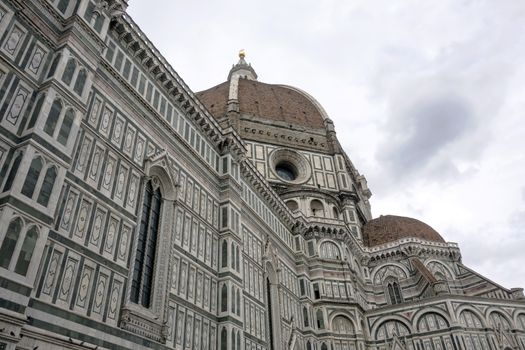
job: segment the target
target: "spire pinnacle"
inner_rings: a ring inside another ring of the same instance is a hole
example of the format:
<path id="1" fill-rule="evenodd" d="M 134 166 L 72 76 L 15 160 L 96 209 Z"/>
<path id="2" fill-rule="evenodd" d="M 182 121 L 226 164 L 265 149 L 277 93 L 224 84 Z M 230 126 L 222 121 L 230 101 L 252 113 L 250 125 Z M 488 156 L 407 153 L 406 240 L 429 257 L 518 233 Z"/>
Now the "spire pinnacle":
<path id="1" fill-rule="evenodd" d="M 251 65 L 245 61 L 246 53 L 245 49 L 240 49 L 238 55 L 240 60 L 234 65 L 230 71 L 228 77 L 228 81 L 235 75 L 247 79 L 253 80 L 257 80 L 257 75 Z"/>

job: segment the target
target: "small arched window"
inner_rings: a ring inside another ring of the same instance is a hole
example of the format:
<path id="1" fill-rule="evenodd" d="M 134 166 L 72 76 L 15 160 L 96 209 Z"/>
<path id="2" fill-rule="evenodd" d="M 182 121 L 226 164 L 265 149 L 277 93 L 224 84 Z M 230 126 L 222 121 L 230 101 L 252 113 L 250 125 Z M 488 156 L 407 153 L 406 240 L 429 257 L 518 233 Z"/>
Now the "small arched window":
<path id="1" fill-rule="evenodd" d="M 22 229 L 23 223 L 20 218 L 16 218 L 11 221 L 7 229 L 4 239 L 0 248 L 0 266 L 7 269 L 9 267 L 11 259 L 17 243 Z"/>
<path id="2" fill-rule="evenodd" d="M 389 278 L 386 282 L 386 286 L 388 297 L 388 299 L 391 305 L 399 304 L 403 302 L 402 296 L 401 289 L 397 280 L 397 279 L 393 278 Z"/>
<path id="3" fill-rule="evenodd" d="M 324 209 L 324 205 L 323 204 L 320 200 L 315 199 L 310 202 L 310 208 L 312 216 L 321 217 L 325 217 Z"/>
<path id="4" fill-rule="evenodd" d="M 285 201 L 286 206 L 293 212 L 297 211 L 298 209 L 298 203 L 294 200 L 290 200 L 286 202 Z"/>
<path id="5" fill-rule="evenodd" d="M 67 63 L 62 76 L 62 80 L 66 85 L 70 85 L 71 82 L 77 66 L 76 61 L 72 58 L 70 58 Z"/>
<path id="6" fill-rule="evenodd" d="M 131 301 L 140 304 L 145 307 L 149 308 L 151 303 L 151 296 L 153 288 L 153 281 L 155 260 L 162 202 L 160 187 L 154 189 L 152 181 L 148 181 L 145 188 L 138 237 L 131 287 Z"/>
<path id="7" fill-rule="evenodd" d="M 75 114 L 74 110 L 70 108 L 66 112 L 57 138 L 58 142 L 65 146 L 66 145 L 71 131 L 75 116 Z"/>
<path id="8" fill-rule="evenodd" d="M 3 191 L 9 191 L 16 176 L 23 154 L 24 153 L 20 152 L 16 154 L 14 159 L 8 176 L 4 185 Z"/>
<path id="9" fill-rule="evenodd" d="M 50 109 L 46 122 L 44 126 L 44 132 L 45 132 L 51 136 L 54 136 L 54 134 L 60 115 L 62 111 L 62 102 L 58 99 L 56 99 L 53 103 Z"/>
<path id="10" fill-rule="evenodd" d="M 47 206 L 53 189 L 57 173 L 56 167 L 52 166 L 47 169 L 40 191 L 37 201 L 40 205 Z"/>
<path id="11" fill-rule="evenodd" d="M 221 254 L 221 267 L 225 268 L 226 267 L 228 266 L 228 257 L 227 253 L 228 249 L 228 246 L 226 241 L 223 241 L 222 245 Z"/>
<path id="12" fill-rule="evenodd" d="M 228 300 L 228 293 L 226 284 L 223 284 L 221 288 L 221 312 L 223 312 L 227 311 Z"/>
<path id="13" fill-rule="evenodd" d="M 323 313 L 321 309 L 318 309 L 316 313 L 317 323 L 317 328 L 320 329 L 324 329 L 324 317 Z"/>
<path id="14" fill-rule="evenodd" d="M 334 206 L 332 209 L 333 218 L 336 219 L 340 218 L 339 217 L 339 213 L 338 209 Z"/>
<path id="15" fill-rule="evenodd" d="M 25 276 L 27 273 L 36 244 L 38 237 L 38 232 L 37 228 L 33 225 L 27 232 L 21 248 L 15 268 L 15 272 L 21 275 Z"/>
<path id="16" fill-rule="evenodd" d="M 79 95 L 82 96 L 84 88 L 85 82 L 86 82 L 87 74 L 85 69 L 81 69 L 78 74 L 77 77 L 73 90 Z"/>
<path id="17" fill-rule="evenodd" d="M 312 350 L 312 346 L 310 341 L 308 340 L 306 344 L 306 350 Z"/>
<path id="18" fill-rule="evenodd" d="M 304 327 L 309 327 L 309 322 L 308 311 L 306 307 L 303 307 L 303 313 Z"/>
<path id="19" fill-rule="evenodd" d="M 327 343 L 323 343 L 321 347 L 321 350 L 328 350 L 328 348 L 326 344 Z"/>
<path id="20" fill-rule="evenodd" d="M 32 198 L 33 194 L 43 166 L 43 161 L 41 157 L 37 157 L 32 160 L 31 164 L 29 169 L 24 183 L 22 189 L 21 193 L 27 197 Z"/>

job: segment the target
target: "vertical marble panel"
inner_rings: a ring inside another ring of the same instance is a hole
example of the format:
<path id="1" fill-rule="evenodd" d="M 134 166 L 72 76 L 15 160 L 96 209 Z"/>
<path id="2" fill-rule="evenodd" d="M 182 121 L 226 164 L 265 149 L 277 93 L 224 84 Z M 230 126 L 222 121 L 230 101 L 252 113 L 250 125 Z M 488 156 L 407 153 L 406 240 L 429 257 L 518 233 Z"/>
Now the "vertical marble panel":
<path id="1" fill-rule="evenodd" d="M 14 131 L 16 131 L 15 128 L 18 127 L 21 117 L 27 106 L 28 98 L 30 94 L 30 90 L 21 84 L 20 84 L 13 95 L 11 102 L 6 112 L 2 121 L 2 124 Z"/>
<path id="2" fill-rule="evenodd" d="M 90 294 L 92 287 L 95 271 L 95 266 L 93 262 L 86 259 L 84 262 L 84 265 L 82 269 L 79 285 L 75 302 L 75 309 L 81 309 L 85 314 L 90 298 Z"/>
<path id="3" fill-rule="evenodd" d="M 78 240 L 82 244 L 86 235 L 89 222 L 91 215 L 92 202 L 84 198 L 81 202 L 79 211 L 77 217 L 74 233 L 74 238 Z"/>

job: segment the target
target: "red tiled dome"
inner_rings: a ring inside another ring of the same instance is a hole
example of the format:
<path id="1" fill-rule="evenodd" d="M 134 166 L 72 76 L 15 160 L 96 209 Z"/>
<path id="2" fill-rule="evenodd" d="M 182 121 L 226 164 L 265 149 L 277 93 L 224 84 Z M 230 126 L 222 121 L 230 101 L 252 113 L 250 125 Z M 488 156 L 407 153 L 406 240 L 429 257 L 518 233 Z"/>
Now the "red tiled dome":
<path id="1" fill-rule="evenodd" d="M 324 128 L 324 120 L 322 114 L 317 107 L 306 94 L 287 86 L 268 84 L 252 80 L 241 78 L 238 85 L 238 92 L 239 110 L 241 114 L 283 122 L 287 124 L 296 125 L 314 128 Z M 198 92 L 196 95 L 213 115 L 218 118 L 224 115 L 227 110 L 227 106 L 229 90 L 229 81 L 223 83 L 204 91 Z"/>
<path id="2" fill-rule="evenodd" d="M 390 215 L 385 215 L 370 221 L 363 226 L 362 234 L 364 245 L 371 247 L 376 246 L 406 238 L 418 238 L 420 239 L 434 242 L 445 243 L 445 241 L 438 232 L 428 225 L 416 219 L 406 217 Z"/>

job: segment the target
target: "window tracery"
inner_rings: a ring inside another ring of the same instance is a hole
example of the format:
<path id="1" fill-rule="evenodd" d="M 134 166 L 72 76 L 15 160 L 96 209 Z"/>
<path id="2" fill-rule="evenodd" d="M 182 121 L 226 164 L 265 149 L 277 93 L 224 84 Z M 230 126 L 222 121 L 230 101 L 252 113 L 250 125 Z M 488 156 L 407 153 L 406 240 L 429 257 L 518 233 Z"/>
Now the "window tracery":
<path id="1" fill-rule="evenodd" d="M 162 207 L 162 196 L 159 184 L 150 179 L 145 186 L 141 217 L 139 228 L 137 246 L 134 265 L 131 287 L 131 301 L 147 308 L 151 307 L 151 300 L 153 289 L 154 268 L 160 219 Z"/>

